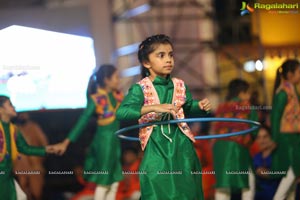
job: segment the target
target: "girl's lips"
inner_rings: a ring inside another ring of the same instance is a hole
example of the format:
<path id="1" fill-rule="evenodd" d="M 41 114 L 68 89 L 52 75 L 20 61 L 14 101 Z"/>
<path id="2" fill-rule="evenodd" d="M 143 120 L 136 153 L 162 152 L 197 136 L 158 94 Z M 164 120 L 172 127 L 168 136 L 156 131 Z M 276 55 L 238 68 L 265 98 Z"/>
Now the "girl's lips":
<path id="1" fill-rule="evenodd" d="M 172 69 L 174 67 L 172 66 L 164 66 L 164 68 L 168 69 Z"/>

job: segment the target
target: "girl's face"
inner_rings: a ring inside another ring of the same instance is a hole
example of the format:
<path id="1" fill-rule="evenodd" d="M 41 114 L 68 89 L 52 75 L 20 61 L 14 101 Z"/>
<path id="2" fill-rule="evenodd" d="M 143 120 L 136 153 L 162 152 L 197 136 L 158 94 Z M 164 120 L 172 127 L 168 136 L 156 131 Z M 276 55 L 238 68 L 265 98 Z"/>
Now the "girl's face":
<path id="1" fill-rule="evenodd" d="M 120 80 L 118 71 L 116 70 L 112 75 L 110 78 L 105 78 L 105 82 L 106 88 L 110 91 L 114 91 L 119 89 L 119 82 Z"/>
<path id="2" fill-rule="evenodd" d="M 245 101 L 249 101 L 251 96 L 250 90 L 246 90 L 248 91 L 243 91 L 239 93 L 238 97 L 242 100 Z"/>
<path id="3" fill-rule="evenodd" d="M 171 45 L 169 44 L 158 44 L 155 50 L 148 56 L 149 60 L 144 62 L 143 65 L 148 69 L 150 73 L 150 77 L 155 78 L 156 76 L 160 76 L 165 77 L 171 73 L 174 67 L 173 49 Z"/>
<path id="4" fill-rule="evenodd" d="M 130 164 L 134 163 L 137 159 L 137 155 L 133 152 L 130 151 L 126 152 L 125 152 L 123 156 L 124 163 L 126 164 Z"/>
<path id="5" fill-rule="evenodd" d="M 271 145 L 272 143 L 271 136 L 269 134 L 266 129 L 262 128 L 261 128 L 258 133 L 256 140 L 259 147 L 261 151 L 268 149 Z"/>
<path id="6" fill-rule="evenodd" d="M 2 118 L 6 118 L 10 119 L 17 116 L 17 114 L 14 107 L 11 102 L 12 101 L 8 100 L 4 102 L 2 106 L 0 106 L 0 115 Z"/>
<path id="7" fill-rule="evenodd" d="M 297 67 L 295 71 L 293 72 L 295 73 L 290 73 L 289 71 L 288 77 L 289 81 L 294 84 L 296 84 L 300 83 L 300 66 L 298 67 Z"/>

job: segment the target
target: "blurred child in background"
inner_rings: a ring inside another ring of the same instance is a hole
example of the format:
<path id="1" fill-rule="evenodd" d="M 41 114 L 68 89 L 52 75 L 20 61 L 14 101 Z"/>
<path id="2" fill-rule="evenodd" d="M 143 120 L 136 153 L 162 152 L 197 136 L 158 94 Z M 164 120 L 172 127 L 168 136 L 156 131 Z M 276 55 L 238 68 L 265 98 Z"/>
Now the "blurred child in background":
<path id="1" fill-rule="evenodd" d="M 252 160 L 249 149 L 253 141 L 251 134 L 229 137 L 221 139 L 217 139 L 213 146 L 213 151 L 214 167 L 216 178 L 216 187 L 215 200 L 230 200 L 232 192 L 241 190 L 243 200 L 254 200 L 255 185 L 254 174 L 252 171 Z M 250 87 L 249 83 L 242 79 L 233 79 L 228 86 L 228 93 L 226 101 L 218 106 L 215 115 L 217 117 L 247 119 L 257 121 L 258 117 L 256 110 L 251 109 L 250 98 Z M 213 124 L 212 130 L 214 134 L 221 134 L 234 132 L 249 129 L 249 125 L 244 123 L 228 122 L 217 122 Z"/>
<path id="2" fill-rule="evenodd" d="M 90 118 L 96 115 L 97 117 L 97 129 L 91 144 L 88 149 L 84 165 L 84 179 L 88 182 L 92 182 L 97 184 L 94 199 L 97 200 L 114 200 L 117 192 L 119 181 L 123 179 L 121 163 L 121 150 L 119 138 L 114 134 L 119 128 L 119 122 L 115 116 L 116 111 L 120 104 L 123 98 L 123 94 L 119 90 L 119 74 L 115 66 L 108 64 L 104 64 L 98 69 L 92 82 L 89 83 L 88 92 L 89 100 L 86 108 L 80 117 L 77 123 L 68 135 L 67 138 L 55 146 L 55 150 L 62 154 L 65 152 L 70 143 L 76 141 L 87 125 Z M 91 84 L 96 84 L 93 88 Z"/>
<path id="3" fill-rule="evenodd" d="M 127 147 L 123 152 L 123 164 L 122 162 L 123 167 L 123 171 L 124 179 L 120 182 L 117 194 L 117 200 L 139 200 L 141 195 L 140 194 L 139 173 L 140 157 L 139 159 L 138 151 L 132 147 Z"/>
<path id="4" fill-rule="evenodd" d="M 21 159 L 18 152 L 28 155 L 44 156 L 48 153 L 56 153 L 54 149 L 50 145 L 43 147 L 44 146 L 37 147 L 31 146 L 26 143 L 26 141 L 22 135 L 17 129 L 15 125 L 10 121 L 17 116 L 15 109 L 10 100 L 7 96 L 0 95 L 0 198 L 7 200 L 26 199 L 26 195 L 21 189 L 14 179 L 12 172 L 13 168 L 13 164 L 18 158 Z M 43 172 L 37 171 L 38 174 Z"/>
<path id="5" fill-rule="evenodd" d="M 279 184 L 280 180 L 281 179 L 275 178 L 276 179 L 271 178 L 269 173 L 271 169 L 272 157 L 272 153 L 276 147 L 276 145 L 272 140 L 271 135 L 270 128 L 264 125 L 259 129 L 257 136 L 256 141 L 259 148 L 260 152 L 255 155 L 253 159 L 254 167 L 256 178 L 256 187 L 255 200 L 272 200 Z"/>
<path id="6" fill-rule="evenodd" d="M 272 137 L 278 146 L 274 152 L 272 163 L 272 171 L 279 172 L 275 175 L 283 177 L 279 186 L 275 194 L 274 200 L 281 200 L 286 198 L 293 199 L 295 198 L 295 187 L 294 187 L 297 177 L 300 177 L 300 104 L 300 98 L 297 86 L 300 82 L 300 64 L 298 60 L 294 59 L 287 59 L 277 70 L 274 88 L 271 117 L 271 123 Z"/>
<path id="7" fill-rule="evenodd" d="M 29 199 L 37 200 L 41 200 L 42 198 L 44 183 L 45 170 L 44 165 L 44 157 L 28 156 L 22 155 L 22 159 L 16 161 L 14 169 L 17 170 L 22 170 L 26 169 L 28 171 L 38 171 L 42 173 L 38 174 L 30 175 L 25 174 L 21 174 L 17 175 L 21 188 L 26 192 Z M 48 145 L 48 141 L 46 135 L 38 124 L 31 119 L 29 113 L 20 113 L 17 118 L 16 122 L 18 129 L 19 127 L 20 132 L 28 144 L 34 146 L 44 146 Z"/>

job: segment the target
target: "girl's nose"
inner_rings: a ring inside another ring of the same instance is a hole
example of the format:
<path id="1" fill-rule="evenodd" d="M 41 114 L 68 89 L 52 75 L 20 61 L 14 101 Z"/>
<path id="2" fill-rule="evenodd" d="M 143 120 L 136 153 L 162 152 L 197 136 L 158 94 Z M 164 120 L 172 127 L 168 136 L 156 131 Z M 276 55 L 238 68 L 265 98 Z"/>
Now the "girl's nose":
<path id="1" fill-rule="evenodd" d="M 171 57 L 167 57 L 166 62 L 171 63 L 172 62 L 172 58 Z"/>

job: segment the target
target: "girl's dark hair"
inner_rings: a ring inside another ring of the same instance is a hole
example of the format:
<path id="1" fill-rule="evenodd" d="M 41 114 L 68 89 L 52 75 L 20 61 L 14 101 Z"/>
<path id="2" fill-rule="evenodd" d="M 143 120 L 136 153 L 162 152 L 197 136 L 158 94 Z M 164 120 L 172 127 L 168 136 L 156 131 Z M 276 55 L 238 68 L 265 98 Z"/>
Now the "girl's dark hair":
<path id="1" fill-rule="evenodd" d="M 288 71 L 289 72 L 294 73 L 299 66 L 300 68 L 300 64 L 298 60 L 296 59 L 288 59 L 277 69 L 276 73 L 275 84 L 274 82 L 273 98 L 275 95 L 277 90 L 281 83 L 281 79 L 287 80 Z"/>
<path id="2" fill-rule="evenodd" d="M 169 37 L 163 34 L 157 34 L 159 35 L 154 35 L 147 38 L 139 45 L 138 54 L 138 59 L 141 64 L 141 74 L 142 78 L 144 78 L 149 75 L 149 70 L 143 66 L 143 62 L 148 61 L 149 61 L 149 54 L 151 54 L 156 48 L 158 44 L 169 44 L 173 47 L 171 40 Z"/>
<path id="3" fill-rule="evenodd" d="M 4 95 L 0 95 L 0 107 L 2 107 L 4 103 L 8 100 L 10 100 L 10 98 Z"/>
<path id="4" fill-rule="evenodd" d="M 248 82 L 242 79 L 234 79 L 231 81 L 230 82 L 228 86 L 228 93 L 226 99 L 227 100 L 231 100 L 231 99 L 236 97 L 242 92 L 246 92 L 249 88 L 250 86 Z"/>
<path id="5" fill-rule="evenodd" d="M 117 70 L 115 66 L 111 64 L 104 64 L 100 66 L 97 71 L 92 74 L 89 81 L 88 85 L 87 94 L 90 95 L 96 93 L 97 87 L 97 86 L 101 87 L 105 87 L 105 78 L 111 78 L 112 76 L 115 72 Z"/>

